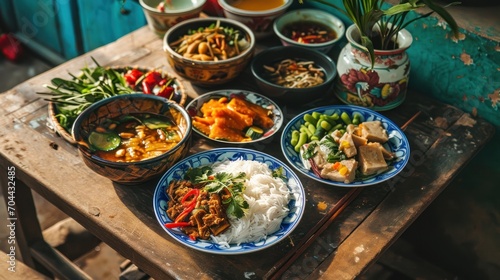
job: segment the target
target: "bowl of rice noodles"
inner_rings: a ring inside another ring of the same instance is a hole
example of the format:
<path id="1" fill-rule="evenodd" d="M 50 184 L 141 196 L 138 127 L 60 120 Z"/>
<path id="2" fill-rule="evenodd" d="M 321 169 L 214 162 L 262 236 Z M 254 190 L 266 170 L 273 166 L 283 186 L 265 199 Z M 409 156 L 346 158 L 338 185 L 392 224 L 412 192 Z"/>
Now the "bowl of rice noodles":
<path id="1" fill-rule="evenodd" d="M 157 184 L 153 199 L 154 212 L 161 227 L 173 238 L 184 245 L 197 250 L 214 254 L 231 255 L 250 253 L 273 246 L 289 235 L 297 226 L 303 215 L 305 204 L 305 194 L 303 186 L 299 178 L 286 164 L 271 156 L 261 152 L 244 148 L 218 148 L 193 154 L 180 161 L 165 173 Z"/>
<path id="2" fill-rule="evenodd" d="M 272 99 L 283 103 L 301 105 L 310 101 L 331 96 L 331 90 L 336 73 L 336 65 L 331 58 L 323 53 L 314 50 L 301 47 L 291 46 L 279 46 L 264 50 L 256 54 L 250 65 L 251 71 L 254 78 L 262 93 Z"/>

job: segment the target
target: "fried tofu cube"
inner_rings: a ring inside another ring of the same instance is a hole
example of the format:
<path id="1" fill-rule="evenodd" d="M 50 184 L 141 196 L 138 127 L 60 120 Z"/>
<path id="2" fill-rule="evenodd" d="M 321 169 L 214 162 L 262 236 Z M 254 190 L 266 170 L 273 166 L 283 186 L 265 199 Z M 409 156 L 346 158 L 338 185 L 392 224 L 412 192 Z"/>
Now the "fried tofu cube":
<path id="1" fill-rule="evenodd" d="M 357 154 L 357 150 L 352 138 L 352 135 L 349 133 L 344 133 L 344 134 L 339 140 L 339 150 L 343 152 L 349 159 Z"/>
<path id="2" fill-rule="evenodd" d="M 368 144 L 368 140 L 366 138 L 359 136 L 355 134 L 352 134 L 351 137 L 353 142 L 356 147 L 362 146 Z"/>
<path id="3" fill-rule="evenodd" d="M 383 145 L 377 142 L 369 143 L 369 145 L 372 145 L 378 147 L 382 152 L 383 156 L 385 160 L 390 160 L 394 159 L 395 155 L 384 147 Z"/>
<path id="4" fill-rule="evenodd" d="M 349 159 L 347 160 L 343 160 L 339 162 L 335 163 L 331 163 L 324 166 L 324 167 L 321 171 L 321 177 L 327 179 L 334 181 L 346 183 L 350 183 L 355 180 L 356 170 L 358 167 L 358 162 L 354 159 Z"/>
<path id="5" fill-rule="evenodd" d="M 365 138 L 370 142 L 377 142 L 384 143 L 388 141 L 388 137 L 387 132 L 383 127 L 380 121 L 370 121 L 368 122 L 364 122 L 359 125 L 361 137 Z"/>
<path id="6" fill-rule="evenodd" d="M 343 134 L 339 129 L 338 131 L 337 129 L 332 132 L 331 133 L 330 135 L 334 141 L 338 143 L 340 139 L 343 135 Z"/>
<path id="7" fill-rule="evenodd" d="M 378 146 L 370 144 L 358 147 L 358 158 L 359 162 L 360 170 L 363 175 L 370 175 L 378 173 L 387 170 L 388 166 L 380 149 Z"/>

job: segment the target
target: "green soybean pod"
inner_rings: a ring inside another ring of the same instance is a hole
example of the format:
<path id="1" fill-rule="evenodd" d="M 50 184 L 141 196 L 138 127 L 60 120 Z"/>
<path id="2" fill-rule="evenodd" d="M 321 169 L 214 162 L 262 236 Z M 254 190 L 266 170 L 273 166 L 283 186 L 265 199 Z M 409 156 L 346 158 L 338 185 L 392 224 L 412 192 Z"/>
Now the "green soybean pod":
<path id="1" fill-rule="evenodd" d="M 335 113 L 331 115 L 331 118 L 336 121 L 336 119 L 337 121 L 340 117 L 338 113 Z"/>
<path id="2" fill-rule="evenodd" d="M 324 120 L 329 122 L 332 126 L 335 125 L 336 125 L 338 118 L 334 118 L 333 116 L 327 115 L 322 115 L 324 118 Z"/>
<path id="3" fill-rule="evenodd" d="M 328 121 L 324 120 L 322 122 L 321 120 L 320 127 L 322 128 L 326 131 L 329 131 L 332 127 L 332 126 Z"/>
<path id="4" fill-rule="evenodd" d="M 314 125 L 310 124 L 307 126 L 308 130 L 312 133 L 310 134 L 314 134 L 316 130 L 316 127 Z"/>
<path id="5" fill-rule="evenodd" d="M 340 116 L 344 123 L 347 125 L 352 123 L 350 116 L 345 112 L 342 112 Z"/>
<path id="6" fill-rule="evenodd" d="M 315 119 L 319 119 L 321 115 L 322 114 L 316 111 L 314 111 L 313 113 L 312 111 L 312 115 Z"/>
<path id="7" fill-rule="evenodd" d="M 290 144 L 294 146 L 297 145 L 299 139 L 300 133 L 298 130 L 293 130 L 292 132 Z"/>
<path id="8" fill-rule="evenodd" d="M 305 114 L 303 117 L 304 121 L 307 122 L 312 123 L 310 124 L 316 125 L 317 121 L 317 120 L 313 115 L 309 114 Z"/>
<path id="9" fill-rule="evenodd" d="M 354 112 L 352 115 L 353 117 L 353 121 L 356 120 L 357 120 L 358 124 L 364 121 L 364 118 L 362 114 L 358 112 Z"/>
<path id="10" fill-rule="evenodd" d="M 297 143 L 294 147 L 294 149 L 296 152 L 300 152 L 300 150 L 301 146 L 307 142 L 308 138 L 307 133 L 301 132 L 299 136 L 299 139 Z"/>
<path id="11" fill-rule="evenodd" d="M 340 123 L 336 125 L 331 129 L 336 130 L 340 130 L 340 129 L 344 128 L 344 124 Z"/>
<path id="12" fill-rule="evenodd" d="M 307 127 L 306 127 L 302 125 L 299 129 L 299 131 L 302 133 L 306 133 L 310 138 L 312 135 L 312 134 Z"/>

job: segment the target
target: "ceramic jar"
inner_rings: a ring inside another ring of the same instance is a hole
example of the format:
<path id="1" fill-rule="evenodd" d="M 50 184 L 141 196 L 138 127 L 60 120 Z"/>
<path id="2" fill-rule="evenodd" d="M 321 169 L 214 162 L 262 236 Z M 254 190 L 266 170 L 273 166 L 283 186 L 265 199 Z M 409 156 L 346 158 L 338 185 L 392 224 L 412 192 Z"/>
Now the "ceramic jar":
<path id="1" fill-rule="evenodd" d="M 338 58 L 337 67 L 338 77 L 336 83 L 335 94 L 341 101 L 347 104 L 363 106 L 378 111 L 388 110 L 396 107 L 402 103 L 406 96 L 410 67 L 410 60 L 406 51 L 412 43 L 412 37 L 410 33 L 404 29 L 399 32 L 397 39 L 398 48 L 391 50 L 375 50 L 375 62 L 372 69 L 369 54 L 362 46 L 359 42 L 360 38 L 358 30 L 355 25 L 351 25 L 346 31 L 346 39 L 349 41 L 341 51 Z"/>

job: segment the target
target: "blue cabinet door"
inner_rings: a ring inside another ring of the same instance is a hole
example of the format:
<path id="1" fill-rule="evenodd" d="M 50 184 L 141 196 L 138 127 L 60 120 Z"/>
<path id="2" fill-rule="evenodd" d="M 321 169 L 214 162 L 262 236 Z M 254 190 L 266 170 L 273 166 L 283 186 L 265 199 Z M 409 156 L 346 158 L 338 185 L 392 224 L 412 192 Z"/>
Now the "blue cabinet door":
<path id="1" fill-rule="evenodd" d="M 101 0 L 96 1 L 80 0 L 78 4 L 83 51 L 87 52 L 105 44 L 109 43 L 134 30 L 146 25 L 146 20 L 141 7 L 136 1 L 110 0 L 105 1 Z"/>
<path id="2" fill-rule="evenodd" d="M 78 46 L 77 41 L 78 28 L 72 19 L 77 17 L 77 12 L 75 2 L 67 0 L 62 1 L 44 0 L 30 1 L 32 0 L 8 0 L 12 8 L 12 12 L 5 21 L 15 22 L 15 27 L 14 33 L 27 43 L 36 42 L 37 48 L 46 49 L 41 52 L 50 52 L 55 53 L 67 59 L 77 56 L 81 51 Z M 12 23 L 10 27 L 14 27 Z"/>

